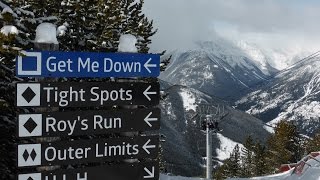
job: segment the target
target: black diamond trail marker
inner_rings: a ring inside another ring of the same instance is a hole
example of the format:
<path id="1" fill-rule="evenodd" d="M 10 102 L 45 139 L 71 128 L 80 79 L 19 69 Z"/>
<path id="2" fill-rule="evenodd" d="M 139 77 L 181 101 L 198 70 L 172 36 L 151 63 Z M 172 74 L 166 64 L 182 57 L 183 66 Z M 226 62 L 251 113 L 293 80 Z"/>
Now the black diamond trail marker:
<path id="1" fill-rule="evenodd" d="M 36 96 L 35 92 L 29 87 L 22 93 L 22 98 L 23 96 L 25 100 L 29 103 L 30 103 L 32 99 Z"/>
<path id="2" fill-rule="evenodd" d="M 33 149 L 30 155 L 30 156 L 32 159 L 34 161 L 37 155 L 34 149 Z"/>
<path id="3" fill-rule="evenodd" d="M 24 144 L 22 145 L 18 145 L 18 159 L 17 163 L 18 167 L 37 166 L 41 165 L 41 144 Z M 26 179 L 28 178 L 27 176 Z M 32 178 L 34 179 L 33 176 Z"/>
<path id="4" fill-rule="evenodd" d="M 40 99 L 41 93 L 40 88 L 41 90 L 41 85 L 38 83 L 17 83 L 16 86 L 16 103 L 17 107 L 35 107 L 40 106 Z"/>
<path id="5" fill-rule="evenodd" d="M 25 150 L 23 154 L 23 157 L 25 161 L 27 161 L 29 157 L 29 154 L 27 150 Z"/>
<path id="6" fill-rule="evenodd" d="M 23 125 L 28 132 L 31 133 L 32 133 L 35 128 L 37 127 L 37 123 L 35 123 L 33 119 L 30 117 L 24 125 Z"/>
<path id="7" fill-rule="evenodd" d="M 17 131 L 18 137 L 38 137 L 43 135 L 42 132 L 43 127 L 42 126 L 43 122 L 42 118 L 42 114 L 19 114 L 18 117 L 18 133 Z"/>

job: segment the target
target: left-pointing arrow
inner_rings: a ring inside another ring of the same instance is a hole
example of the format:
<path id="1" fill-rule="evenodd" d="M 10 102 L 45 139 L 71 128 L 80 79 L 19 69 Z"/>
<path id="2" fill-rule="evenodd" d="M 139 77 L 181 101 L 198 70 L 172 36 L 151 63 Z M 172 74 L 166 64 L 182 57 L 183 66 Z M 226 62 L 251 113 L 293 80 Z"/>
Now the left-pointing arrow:
<path id="1" fill-rule="evenodd" d="M 148 60 L 144 65 L 145 69 L 150 73 L 151 73 L 150 69 L 149 68 L 155 67 L 154 68 L 158 66 L 155 64 L 149 64 L 152 59 L 150 57 Z"/>
<path id="2" fill-rule="evenodd" d="M 144 171 L 148 174 L 147 175 L 143 177 L 146 179 L 150 178 L 154 178 L 155 176 L 155 169 L 153 166 L 151 172 L 148 168 L 144 167 Z"/>
<path id="3" fill-rule="evenodd" d="M 145 152 L 147 152 L 147 154 L 150 154 L 150 151 L 147 149 L 152 148 L 156 148 L 156 145 L 149 145 L 149 144 L 151 140 L 150 139 L 143 145 L 143 150 L 144 148 Z"/>
<path id="4" fill-rule="evenodd" d="M 151 111 L 144 119 L 144 120 L 146 123 L 146 125 L 147 123 L 149 127 L 152 127 L 152 124 L 150 122 L 154 121 L 158 121 L 158 118 L 153 118 L 149 117 L 153 114 L 152 113 Z"/>
<path id="5" fill-rule="evenodd" d="M 149 86 L 148 87 L 143 93 L 148 100 L 151 101 L 151 99 L 149 95 L 155 95 L 158 93 L 156 92 L 151 92 L 153 91 L 149 92 L 149 90 L 150 90 L 152 86 L 151 85 Z"/>

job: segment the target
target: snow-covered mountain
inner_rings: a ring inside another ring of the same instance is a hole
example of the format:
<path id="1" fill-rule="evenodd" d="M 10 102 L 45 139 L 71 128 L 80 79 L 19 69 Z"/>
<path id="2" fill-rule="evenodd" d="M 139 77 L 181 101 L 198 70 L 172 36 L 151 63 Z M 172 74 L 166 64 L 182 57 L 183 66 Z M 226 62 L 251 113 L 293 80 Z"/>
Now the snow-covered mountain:
<path id="1" fill-rule="evenodd" d="M 224 131 L 213 135 L 213 155 L 215 158 L 217 164 L 228 157 L 236 144 L 243 142 L 248 135 L 252 135 L 253 137 L 263 141 L 270 134 L 264 129 L 264 125 L 261 120 L 257 119 L 250 115 L 234 109 L 226 105 L 224 101 L 203 93 L 198 90 L 178 85 L 171 85 L 162 81 L 161 84 L 161 88 L 167 96 L 160 104 L 162 110 L 161 121 L 161 127 L 160 131 L 165 137 L 165 141 L 162 145 L 164 152 L 164 158 L 166 162 L 166 171 L 177 175 L 192 176 L 199 176 L 204 170 L 205 142 L 205 134 L 201 130 L 199 118 L 194 118 L 197 108 L 197 104 L 204 103 L 213 104 L 217 106 L 225 105 L 225 112 L 229 113 L 220 123 L 220 128 Z"/>
<path id="2" fill-rule="evenodd" d="M 280 120 L 294 121 L 298 124 L 302 131 L 302 133 L 310 135 L 320 128 L 320 117 L 319 119 L 320 108 L 320 53 L 317 53 L 303 60 L 284 70 L 263 84 L 255 91 L 245 96 L 236 102 L 237 107 L 265 121 L 272 125 Z"/>
<path id="3" fill-rule="evenodd" d="M 243 49 L 231 42 L 221 38 L 217 38 L 215 41 L 205 42 L 198 42 L 196 47 L 192 50 L 180 51 L 174 51 L 171 62 L 166 71 L 161 74 L 160 78 L 173 84 L 183 85 L 197 89 L 209 94 L 228 100 L 244 95 L 250 88 L 252 86 L 266 79 L 277 71 L 277 70 L 270 65 L 267 61 L 253 60 Z"/>
<path id="4" fill-rule="evenodd" d="M 217 36 L 211 41 L 203 42 L 197 42 L 193 48 L 188 50 L 178 50 L 171 52 L 172 60 L 165 72 L 160 75 L 160 78 L 173 84 L 183 85 L 194 88 L 209 94 L 231 101 L 240 97 L 251 91 L 258 84 L 264 81 L 278 72 L 289 67 L 304 57 L 305 57 L 312 53 L 300 47 L 275 48 L 271 49 L 264 48 L 263 46 L 252 42 L 233 40 L 229 40 L 228 39 Z"/>
<path id="5" fill-rule="evenodd" d="M 308 49 L 304 49 L 300 47 L 289 47 L 280 49 L 278 48 L 264 48 L 259 45 L 255 43 L 243 41 L 236 41 L 233 43 L 237 46 L 255 62 L 265 74 L 268 74 L 268 65 L 278 70 L 283 70 L 287 68 L 301 59 L 313 53 L 314 51 Z"/>

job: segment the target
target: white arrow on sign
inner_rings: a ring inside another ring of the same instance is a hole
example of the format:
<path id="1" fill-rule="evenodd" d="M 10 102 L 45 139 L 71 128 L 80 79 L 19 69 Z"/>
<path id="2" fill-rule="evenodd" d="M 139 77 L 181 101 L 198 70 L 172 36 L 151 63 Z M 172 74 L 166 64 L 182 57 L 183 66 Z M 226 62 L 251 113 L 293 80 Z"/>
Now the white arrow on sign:
<path id="1" fill-rule="evenodd" d="M 144 65 L 144 66 L 149 73 L 151 73 L 150 69 L 149 68 L 153 67 L 157 67 L 157 65 L 155 64 L 149 64 L 152 59 L 151 57 Z"/>
<path id="2" fill-rule="evenodd" d="M 149 86 L 148 87 L 143 93 L 148 100 L 151 101 L 151 99 L 149 95 L 154 95 L 158 93 L 156 92 L 149 92 L 149 91 L 151 87 L 151 85 Z"/>
<path id="3" fill-rule="evenodd" d="M 152 148 L 156 148 L 156 146 L 154 145 L 149 145 L 149 144 L 151 140 L 149 139 L 143 146 L 143 150 L 144 148 L 145 152 L 147 152 L 147 154 L 150 154 L 150 151 L 147 149 Z"/>
<path id="4" fill-rule="evenodd" d="M 150 122 L 154 121 L 158 121 L 158 118 L 151 118 L 149 117 L 153 114 L 152 113 L 151 111 L 144 119 L 144 121 L 150 126 L 148 127 L 152 127 L 152 124 Z"/>
<path id="5" fill-rule="evenodd" d="M 148 168 L 144 167 L 144 171 L 149 175 L 143 177 L 147 179 L 148 178 L 154 178 L 155 174 L 155 169 L 153 166 L 151 172 Z"/>

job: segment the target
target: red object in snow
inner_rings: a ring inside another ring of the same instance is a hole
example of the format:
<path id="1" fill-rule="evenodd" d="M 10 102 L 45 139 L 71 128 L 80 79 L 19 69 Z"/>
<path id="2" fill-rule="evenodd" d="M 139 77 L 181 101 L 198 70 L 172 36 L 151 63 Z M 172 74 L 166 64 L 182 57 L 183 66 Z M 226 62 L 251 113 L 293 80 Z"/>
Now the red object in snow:
<path id="1" fill-rule="evenodd" d="M 282 164 L 279 169 L 280 172 L 285 172 L 291 169 L 296 167 L 298 165 L 295 163 L 291 163 L 293 164 Z"/>

